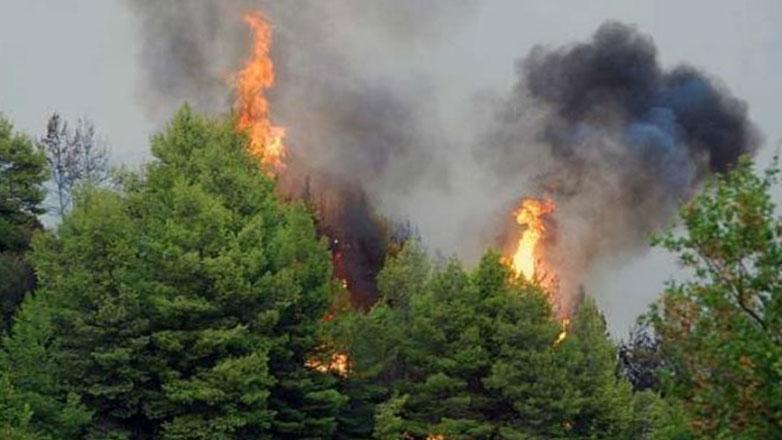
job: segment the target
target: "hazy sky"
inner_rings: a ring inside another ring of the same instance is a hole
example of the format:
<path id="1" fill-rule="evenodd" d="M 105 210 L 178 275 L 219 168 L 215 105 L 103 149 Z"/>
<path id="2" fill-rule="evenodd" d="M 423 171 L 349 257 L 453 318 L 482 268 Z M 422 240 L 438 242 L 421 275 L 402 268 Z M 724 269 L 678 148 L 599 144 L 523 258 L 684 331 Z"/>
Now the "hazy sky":
<path id="1" fill-rule="evenodd" d="M 515 79 L 514 62 L 536 44 L 555 45 L 588 38 L 601 22 L 611 18 L 635 24 L 655 39 L 664 66 L 685 62 L 699 67 L 721 79 L 735 95 L 749 102 L 751 118 L 758 124 L 766 139 L 758 161 L 767 162 L 782 136 L 778 102 L 782 96 L 782 31 L 782 2 L 777 0 L 731 1 L 552 1 L 484 0 L 453 35 L 446 35 L 442 44 L 420 53 L 420 64 L 441 83 L 446 80 L 454 102 L 465 101 L 481 90 L 505 92 Z M 138 100 L 136 88 L 139 79 L 137 24 L 123 0 L 0 0 L 0 110 L 20 129 L 36 136 L 42 134 L 48 114 L 56 110 L 70 120 L 84 115 L 92 119 L 113 148 L 115 163 L 137 163 L 148 157 L 148 137 L 166 121 L 148 120 Z M 668 254 L 654 253 L 633 262 L 619 271 L 610 271 L 589 284 L 604 307 L 615 332 L 621 333 L 661 288 L 663 282 L 674 269 Z"/>

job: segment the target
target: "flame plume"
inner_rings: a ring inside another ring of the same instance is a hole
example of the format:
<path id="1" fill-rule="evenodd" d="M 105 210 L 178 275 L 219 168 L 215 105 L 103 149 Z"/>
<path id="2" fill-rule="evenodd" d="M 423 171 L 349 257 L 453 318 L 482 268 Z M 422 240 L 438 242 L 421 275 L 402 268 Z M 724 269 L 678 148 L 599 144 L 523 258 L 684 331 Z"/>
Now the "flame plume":
<path id="1" fill-rule="evenodd" d="M 244 15 L 244 20 L 251 28 L 253 35 L 252 52 L 245 65 L 235 76 L 234 83 L 236 94 L 235 108 L 236 116 L 235 126 L 238 131 L 247 132 L 250 139 L 249 151 L 260 159 L 262 165 L 272 174 L 284 168 L 285 148 L 283 141 L 285 133 L 284 128 L 272 125 L 269 118 L 269 103 L 263 94 L 274 85 L 274 66 L 270 57 L 271 39 L 271 26 L 260 12 L 251 12 Z"/>
<path id="2" fill-rule="evenodd" d="M 538 267 L 540 263 L 540 254 L 539 243 L 546 231 L 545 217 L 553 212 L 555 208 L 553 201 L 549 200 L 530 198 L 525 198 L 518 209 L 514 214 L 518 224 L 524 228 L 516 250 L 512 258 L 512 268 L 517 275 L 522 275 L 528 280 L 532 281 L 539 274 Z"/>
<path id="3" fill-rule="evenodd" d="M 541 262 L 541 253 L 540 242 L 546 235 L 546 217 L 552 214 L 556 207 L 553 201 L 545 199 L 524 198 L 519 207 L 514 213 L 517 224 L 524 227 L 515 252 L 511 260 L 511 266 L 516 276 L 523 276 L 526 280 L 540 282 Z M 561 329 L 552 345 L 557 346 L 567 338 L 570 325 L 570 318 L 566 316 L 561 319 Z M 555 286 L 549 284 L 545 286 L 551 301 L 556 301 L 553 297 L 557 294 Z"/>

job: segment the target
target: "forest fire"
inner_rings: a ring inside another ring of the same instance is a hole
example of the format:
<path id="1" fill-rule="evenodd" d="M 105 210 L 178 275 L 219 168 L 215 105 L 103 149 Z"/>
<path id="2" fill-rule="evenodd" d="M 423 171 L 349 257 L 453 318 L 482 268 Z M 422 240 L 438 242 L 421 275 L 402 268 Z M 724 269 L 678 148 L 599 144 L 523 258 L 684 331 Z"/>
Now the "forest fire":
<path id="1" fill-rule="evenodd" d="M 523 198 L 519 207 L 514 213 L 515 220 L 518 225 L 524 228 L 518 241 L 517 246 L 510 261 L 511 267 L 516 276 L 524 277 L 525 280 L 540 283 L 548 294 L 552 305 L 556 305 L 558 291 L 555 280 L 546 271 L 551 269 L 544 266 L 542 256 L 543 250 L 541 241 L 547 239 L 547 219 L 557 208 L 551 199 Z M 566 339 L 570 325 L 569 317 L 563 317 L 561 323 L 562 328 L 554 342 L 554 347 L 560 344 Z"/>
<path id="2" fill-rule="evenodd" d="M 328 361 L 324 362 L 318 359 L 312 358 L 306 361 L 305 365 L 310 368 L 321 373 L 332 373 L 342 377 L 347 377 L 350 369 L 350 362 L 347 354 L 336 352 L 338 353 L 333 353 Z"/>
<path id="3" fill-rule="evenodd" d="M 273 62 L 270 55 L 272 37 L 270 24 L 261 13 L 256 11 L 246 13 L 243 18 L 252 30 L 252 52 L 244 67 L 236 74 L 234 81 L 236 98 L 235 103 L 236 119 L 235 126 L 237 131 L 247 133 L 249 137 L 249 152 L 260 159 L 261 164 L 268 173 L 275 175 L 285 168 L 286 150 L 283 141 L 286 129 L 271 124 L 269 103 L 264 93 L 273 86 L 275 79 Z M 305 366 L 322 373 L 332 373 L 345 377 L 349 370 L 349 359 L 346 353 L 335 352 L 325 361 L 314 357 L 307 360 Z M 341 253 L 336 249 L 333 254 L 334 263 L 341 261 Z M 348 287 L 345 278 L 340 278 L 343 287 Z M 323 319 L 327 321 L 333 319 L 333 315 L 329 314 Z"/>
<path id="4" fill-rule="evenodd" d="M 251 27 L 253 34 L 252 52 L 244 67 L 237 73 L 234 79 L 236 92 L 235 110 L 236 114 L 236 129 L 242 132 L 247 132 L 250 139 L 250 152 L 258 157 L 268 172 L 274 174 L 284 167 L 285 149 L 283 142 L 285 132 L 284 128 L 272 125 L 269 116 L 269 104 L 264 94 L 266 90 L 272 87 L 274 83 L 274 66 L 270 57 L 271 39 L 271 29 L 270 25 L 259 12 L 250 12 L 244 15 L 245 22 Z"/>
<path id="5" fill-rule="evenodd" d="M 567 337 L 570 325 L 570 318 L 563 318 L 562 323 L 561 321 L 562 329 L 558 335 L 554 343 L 554 347 L 562 343 L 566 338 Z"/>
<path id="6" fill-rule="evenodd" d="M 537 277 L 541 277 L 542 272 L 541 268 L 542 264 L 540 242 L 546 232 L 545 218 L 555 210 L 554 202 L 546 199 L 524 198 L 520 206 L 514 214 L 517 224 L 524 228 L 511 261 L 514 272 L 530 281 L 539 281 Z"/>
<path id="7" fill-rule="evenodd" d="M 243 18 L 252 31 L 252 42 L 251 53 L 244 66 L 234 75 L 235 99 L 235 126 L 238 131 L 247 133 L 249 137 L 249 152 L 258 158 L 265 171 L 276 176 L 285 169 L 286 148 L 283 142 L 285 129 L 271 123 L 269 103 L 265 95 L 275 82 L 274 65 L 270 55 L 272 36 L 271 25 L 260 12 L 247 12 Z M 547 219 L 556 209 L 552 200 L 527 197 L 523 199 L 514 214 L 515 222 L 523 228 L 512 256 L 509 261 L 516 276 L 542 284 L 553 298 L 556 288 L 550 279 L 543 284 L 547 275 L 542 256 L 542 240 L 547 238 Z M 357 258 L 346 259 L 342 251 L 367 246 L 351 246 L 349 240 L 339 239 L 345 231 L 333 229 L 326 220 L 321 226 L 321 232 L 332 238 L 332 256 L 336 271 L 336 275 L 343 287 L 350 290 L 352 301 L 359 306 L 371 301 L 374 288 L 367 284 L 367 271 L 360 263 L 353 266 Z M 307 361 L 307 366 L 317 371 L 328 372 L 343 376 L 348 374 L 349 357 L 344 353 L 336 352 L 327 360 L 313 358 Z M 365 205 L 365 200 L 358 196 L 342 200 L 346 205 L 339 209 L 333 209 L 345 216 Z M 555 345 L 560 343 L 567 334 L 568 321 L 564 320 Z M 357 217 L 369 218 L 368 214 L 361 211 Z M 319 212 L 319 217 L 324 217 L 324 212 Z"/>

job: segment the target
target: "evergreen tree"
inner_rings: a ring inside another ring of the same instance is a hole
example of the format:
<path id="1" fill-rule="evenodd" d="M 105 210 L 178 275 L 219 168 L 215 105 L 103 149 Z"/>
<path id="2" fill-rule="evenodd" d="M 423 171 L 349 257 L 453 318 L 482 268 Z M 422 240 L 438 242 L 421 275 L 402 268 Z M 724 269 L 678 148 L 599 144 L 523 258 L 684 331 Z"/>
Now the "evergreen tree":
<path id="1" fill-rule="evenodd" d="M 616 374 L 617 364 L 616 349 L 609 337 L 604 319 L 593 299 L 586 297 L 573 318 L 566 338 L 563 342 L 561 348 L 569 358 L 566 367 L 569 374 L 567 380 L 577 389 L 577 396 L 573 399 L 577 404 L 568 424 L 569 438 L 625 438 L 632 416 L 632 388 L 630 383 L 623 379 L 618 379 Z"/>
<path id="2" fill-rule="evenodd" d="M 632 391 L 629 383 L 616 377 L 616 352 L 606 332 L 604 320 L 591 300 L 587 300 L 573 319 L 572 329 L 562 343 L 555 343 L 562 327 L 553 317 L 547 295 L 539 286 L 516 279 L 497 254 L 488 253 L 473 273 L 467 274 L 455 259 L 430 274 L 417 251 L 406 248 L 396 257 L 390 258 L 380 275 L 382 296 L 378 304 L 366 315 L 354 315 L 344 318 L 354 364 L 353 375 L 382 388 L 386 399 L 375 406 L 374 437 L 379 439 L 424 438 L 435 436 L 451 439 L 502 438 L 514 439 L 599 438 L 630 439 L 633 428 L 640 432 L 641 421 L 633 425 L 634 416 L 644 421 L 646 406 L 634 413 Z"/>
<path id="3" fill-rule="evenodd" d="M 34 263 L 42 281 L 30 308 L 47 309 L 53 340 L 47 357 L 57 364 L 64 390 L 79 395 L 92 416 L 86 438 L 147 439 L 328 438 L 335 429 L 337 412 L 345 399 L 336 391 L 333 378 L 307 368 L 304 363 L 320 344 L 320 324 L 327 311 L 331 265 L 325 242 L 316 238 L 312 220 L 301 206 L 284 206 L 273 194 L 274 184 L 246 152 L 246 138 L 236 134 L 229 122 L 208 120 L 183 107 L 165 132 L 153 139 L 152 152 L 158 160 L 150 164 L 143 175 L 126 177 L 123 193 L 85 189 L 56 233 L 35 242 Z M 28 331 L 28 325 L 19 321 L 10 339 L 10 345 Z M 28 382 L 25 371 L 12 384 L 21 389 Z M 9 349 L 6 362 L 18 362 L 18 352 Z M 48 399 L 63 398 L 50 392 Z"/>
<path id="4" fill-rule="evenodd" d="M 0 355 L 0 380 L 7 391 L 0 394 L 0 418 L 4 419 L 0 425 L 12 430 L 24 428 L 22 432 L 28 433 L 37 439 L 64 439 L 79 438 L 84 428 L 91 421 L 91 413 L 81 402 L 78 394 L 69 390 L 63 380 L 63 370 L 55 358 L 56 344 L 53 336 L 49 306 L 38 294 L 27 298 L 15 318 L 12 335 L 4 338 Z"/>
<path id="5" fill-rule="evenodd" d="M 36 149 L 30 138 L 13 132 L 13 128 L 10 122 L 0 116 L 0 331 L 7 329 L 12 316 L 25 294 L 34 288 L 35 277 L 25 257 L 33 232 L 41 227 L 36 217 L 45 211 L 40 207 L 45 195 L 43 185 L 48 173 L 45 156 Z"/>
<path id="6" fill-rule="evenodd" d="M 337 438 L 346 439 L 372 438 L 378 406 L 391 396 L 392 386 L 403 376 L 406 363 L 403 357 L 408 343 L 408 327 L 411 323 L 411 300 L 424 290 L 430 271 L 429 261 L 418 242 L 412 240 L 404 243 L 398 253 L 387 258 L 383 269 L 378 276 L 378 286 L 380 297 L 374 307 L 365 315 L 358 310 L 340 310 L 336 323 L 337 345 L 340 350 L 347 352 L 353 366 L 349 375 L 341 380 L 341 385 L 349 401 L 340 415 Z M 388 437 L 391 428 L 381 428 L 384 436 Z"/>

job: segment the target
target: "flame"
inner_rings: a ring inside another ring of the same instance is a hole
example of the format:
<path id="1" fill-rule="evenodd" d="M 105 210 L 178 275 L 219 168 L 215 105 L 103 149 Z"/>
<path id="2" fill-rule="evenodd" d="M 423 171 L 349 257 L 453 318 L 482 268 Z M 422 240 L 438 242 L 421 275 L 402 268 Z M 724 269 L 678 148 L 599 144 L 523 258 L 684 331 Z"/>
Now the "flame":
<path id="1" fill-rule="evenodd" d="M 554 346 L 558 346 L 560 344 L 565 340 L 568 334 L 570 323 L 571 322 L 569 318 L 564 318 L 562 321 L 562 329 L 558 335 L 554 343 Z"/>
<path id="2" fill-rule="evenodd" d="M 245 65 L 234 77 L 234 84 L 236 92 L 236 100 L 234 105 L 236 114 L 235 126 L 238 131 L 247 132 L 250 139 L 249 151 L 260 159 L 262 165 L 272 174 L 284 167 L 284 160 L 286 152 L 283 140 L 285 133 L 285 129 L 271 124 L 269 117 L 269 104 L 263 94 L 274 85 L 274 66 L 269 54 L 271 46 L 271 27 L 260 12 L 251 12 L 244 15 L 244 21 L 252 28 L 253 37 L 252 52 Z"/>
<path id="3" fill-rule="evenodd" d="M 553 201 L 549 200 L 530 198 L 524 198 L 514 214 L 517 223 L 524 228 L 516 250 L 512 258 L 512 268 L 517 275 L 522 275 L 528 280 L 535 280 L 540 260 L 539 242 L 546 232 L 544 217 L 553 212 L 555 208 Z"/>
<path id="4" fill-rule="evenodd" d="M 316 358 L 312 358 L 306 361 L 305 366 L 319 372 L 324 373 L 330 372 L 338 375 L 342 377 L 347 377 L 350 369 L 350 362 L 347 354 L 338 352 L 332 354 L 331 359 L 327 362 L 323 362 Z"/>

